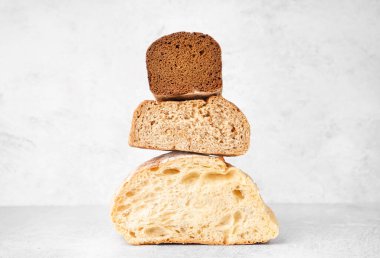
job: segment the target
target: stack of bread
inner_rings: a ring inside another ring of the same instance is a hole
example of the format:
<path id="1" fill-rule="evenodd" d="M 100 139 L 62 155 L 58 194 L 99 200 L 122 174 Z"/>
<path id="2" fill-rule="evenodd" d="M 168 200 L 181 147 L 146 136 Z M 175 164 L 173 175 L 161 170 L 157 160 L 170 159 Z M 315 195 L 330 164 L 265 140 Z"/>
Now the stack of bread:
<path id="1" fill-rule="evenodd" d="M 111 215 L 117 229 L 130 244 L 189 243 L 210 244 L 247 244 L 267 242 L 278 235 L 279 228 L 275 217 L 270 208 L 265 205 L 253 180 L 241 170 L 224 161 L 223 156 L 237 156 L 246 153 L 249 147 L 250 135 L 250 126 L 244 114 L 234 104 L 222 97 L 222 71 L 221 50 L 219 45 L 211 36 L 200 33 L 179 32 L 162 37 L 151 44 L 147 51 L 146 60 L 150 89 L 157 100 L 144 100 L 134 112 L 129 142 L 132 147 L 171 151 L 144 163 L 123 183 L 115 199 Z"/>

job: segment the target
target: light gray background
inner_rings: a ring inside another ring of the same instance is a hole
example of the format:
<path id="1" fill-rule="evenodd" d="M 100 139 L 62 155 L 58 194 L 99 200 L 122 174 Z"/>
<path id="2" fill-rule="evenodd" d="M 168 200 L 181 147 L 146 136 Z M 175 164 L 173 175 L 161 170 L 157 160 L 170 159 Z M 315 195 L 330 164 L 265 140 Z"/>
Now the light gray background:
<path id="1" fill-rule="evenodd" d="M 252 129 L 252 146 L 246 155 L 227 160 L 250 174 L 258 184 L 265 200 L 269 202 L 380 202 L 380 172 L 380 2 L 367 0 L 277 1 L 28 1 L 0 0 L 0 205 L 48 205 L 109 204 L 114 193 L 124 178 L 139 164 L 163 152 L 134 149 L 127 145 L 132 112 L 141 100 L 154 98 L 149 91 L 145 65 L 145 51 L 151 42 L 163 35 L 178 31 L 200 31 L 211 35 L 222 45 L 224 96 L 239 106 L 249 119 Z"/>

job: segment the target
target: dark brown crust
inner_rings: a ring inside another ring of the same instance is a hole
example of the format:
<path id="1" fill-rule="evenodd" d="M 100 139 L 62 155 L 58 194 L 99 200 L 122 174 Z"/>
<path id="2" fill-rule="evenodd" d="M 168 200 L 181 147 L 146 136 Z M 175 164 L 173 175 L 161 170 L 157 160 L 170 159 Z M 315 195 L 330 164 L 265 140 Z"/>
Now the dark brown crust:
<path id="1" fill-rule="evenodd" d="M 177 32 L 160 38 L 151 44 L 146 53 L 146 62 L 150 89 L 157 100 L 184 99 L 205 98 L 214 95 L 220 95 L 222 91 L 222 70 L 221 49 L 218 43 L 209 35 L 195 32 Z"/>

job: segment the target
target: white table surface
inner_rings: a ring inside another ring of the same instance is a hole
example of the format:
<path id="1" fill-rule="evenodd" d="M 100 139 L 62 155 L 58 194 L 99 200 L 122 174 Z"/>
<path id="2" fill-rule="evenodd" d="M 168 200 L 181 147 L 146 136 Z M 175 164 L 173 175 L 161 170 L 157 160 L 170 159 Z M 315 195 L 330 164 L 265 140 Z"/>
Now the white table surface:
<path id="1" fill-rule="evenodd" d="M 232 246 L 173 245 L 137 246 L 130 246 L 115 231 L 109 217 L 109 207 L 102 206 L 60 207 L 0 207 L 0 258 L 16 257 L 111 257 L 254 257 L 380 257 L 380 204 L 345 205 L 341 204 L 317 205 L 278 204 L 271 206 L 277 215 L 280 223 L 280 236 L 269 244 Z"/>

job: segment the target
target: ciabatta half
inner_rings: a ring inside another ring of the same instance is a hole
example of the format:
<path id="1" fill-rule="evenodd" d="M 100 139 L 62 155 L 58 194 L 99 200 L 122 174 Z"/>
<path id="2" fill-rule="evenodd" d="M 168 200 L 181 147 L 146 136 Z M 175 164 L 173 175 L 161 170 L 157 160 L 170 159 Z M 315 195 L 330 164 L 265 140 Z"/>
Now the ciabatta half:
<path id="1" fill-rule="evenodd" d="M 179 153 L 170 153 L 158 157 L 142 165 L 122 186 L 116 197 L 112 212 L 112 220 L 115 224 L 118 231 L 124 236 L 128 243 L 135 245 L 146 244 L 173 243 L 187 243 L 216 244 L 220 245 L 264 243 L 276 237 L 280 231 L 275 217 L 271 210 L 264 203 L 255 184 L 250 177 L 239 169 L 228 164 L 220 157 Z"/>

